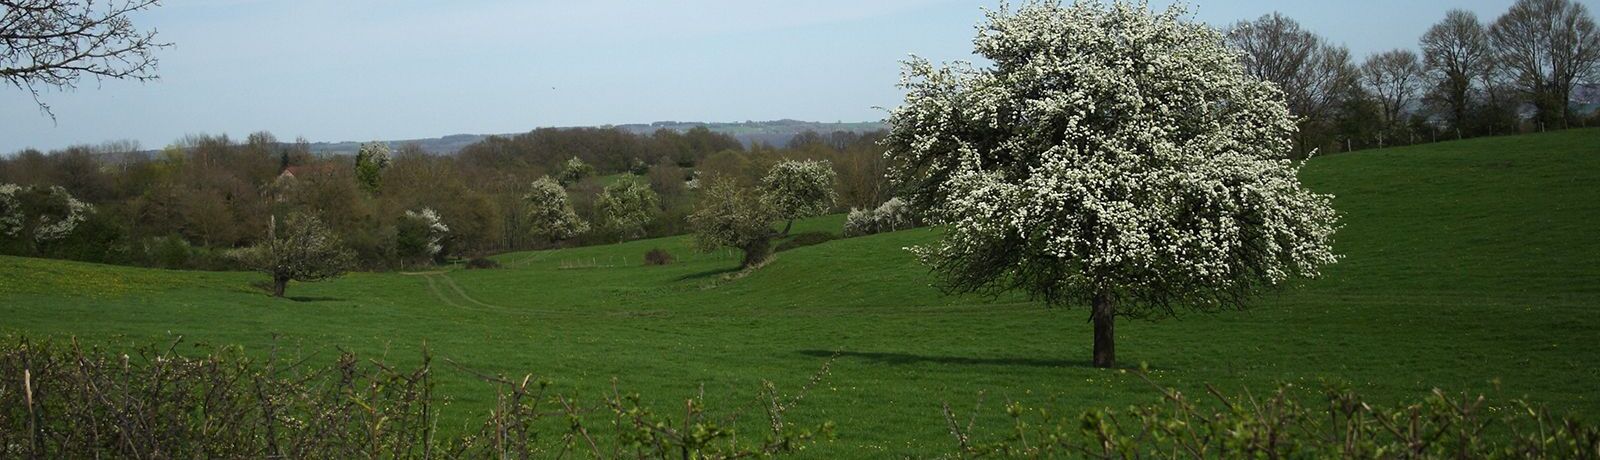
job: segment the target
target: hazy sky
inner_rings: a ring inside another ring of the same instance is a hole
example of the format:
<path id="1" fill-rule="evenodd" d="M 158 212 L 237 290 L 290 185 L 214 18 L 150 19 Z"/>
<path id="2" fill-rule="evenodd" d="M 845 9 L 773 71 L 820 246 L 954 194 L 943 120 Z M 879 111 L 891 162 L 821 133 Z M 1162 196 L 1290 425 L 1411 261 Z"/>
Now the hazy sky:
<path id="1" fill-rule="evenodd" d="M 734 121 L 788 118 L 822 121 L 864 121 L 884 118 L 879 107 L 898 104 L 898 61 L 913 53 L 936 60 L 970 59 L 971 40 L 983 6 L 995 6 L 993 1 L 899 0 L 756 1 L 752 0 L 664 1 L 360 0 L 320 1 L 254 0 L 168 0 L 163 6 L 134 18 L 141 27 L 158 29 L 162 40 L 176 44 L 159 52 L 161 80 L 149 83 L 83 81 L 78 91 L 45 93 L 58 119 L 52 123 L 23 91 L 0 86 L 0 152 L 128 139 L 156 149 L 190 133 L 243 135 L 266 129 L 285 141 L 300 136 L 316 141 L 422 138 L 461 133 L 511 133 L 539 127 L 633 123 L 663 120 Z M 1197 19 L 1220 26 L 1279 10 L 1334 41 L 1348 45 L 1357 57 L 1395 47 L 1415 47 L 1417 37 L 1451 7 L 1468 8 L 1487 22 L 1505 10 L 1513 0 L 1429 1 L 1379 0 L 1199 0 L 1191 4 Z M 1594 12 L 1597 0 L 1581 0 Z"/>

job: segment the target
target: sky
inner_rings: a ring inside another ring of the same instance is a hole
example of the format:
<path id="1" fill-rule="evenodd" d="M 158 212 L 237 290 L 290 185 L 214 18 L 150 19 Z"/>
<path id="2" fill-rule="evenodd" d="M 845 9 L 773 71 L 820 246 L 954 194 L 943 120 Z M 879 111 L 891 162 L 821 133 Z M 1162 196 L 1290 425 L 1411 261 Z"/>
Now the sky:
<path id="1" fill-rule="evenodd" d="M 879 120 L 901 100 L 898 62 L 913 54 L 937 61 L 972 60 L 971 41 L 985 8 L 999 5 L 994 1 L 912 0 L 694 0 L 690 1 L 362 0 L 167 0 L 159 7 L 132 17 L 139 28 L 154 29 L 173 46 L 158 51 L 160 80 L 149 82 L 83 80 L 75 91 L 43 93 L 56 118 L 44 115 L 25 91 L 0 86 L 0 153 L 133 139 L 146 149 L 157 149 L 190 134 L 224 134 L 241 139 L 253 131 L 271 131 L 281 140 L 348 141 L 412 139 L 464 133 L 515 133 L 548 126 L 585 126 L 663 121 L 730 121 L 792 119 L 829 122 Z M 1346 44 L 1357 57 L 1398 47 L 1415 48 L 1418 37 L 1450 8 L 1474 10 L 1486 23 L 1507 9 L 1513 0 L 1197 0 L 1189 3 L 1195 19 L 1219 26 L 1279 11 L 1334 42 Z M 1579 0 L 1595 12 L 1600 0 Z"/>

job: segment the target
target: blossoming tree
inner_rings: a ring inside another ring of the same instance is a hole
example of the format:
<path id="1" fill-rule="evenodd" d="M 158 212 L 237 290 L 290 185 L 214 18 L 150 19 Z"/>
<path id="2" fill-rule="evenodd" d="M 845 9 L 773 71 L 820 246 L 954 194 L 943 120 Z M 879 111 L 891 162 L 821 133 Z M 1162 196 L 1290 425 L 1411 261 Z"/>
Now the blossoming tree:
<path id="1" fill-rule="evenodd" d="M 657 194 L 646 184 L 630 178 L 617 181 L 606 186 L 596 200 L 596 207 L 605 228 L 624 240 L 636 239 L 644 235 L 644 227 L 652 221 L 660 200 Z"/>
<path id="2" fill-rule="evenodd" d="M 529 230 L 531 234 L 545 238 L 552 243 L 561 240 L 573 237 L 588 230 L 588 224 L 577 216 L 569 200 L 566 190 L 554 179 L 546 175 L 532 182 L 529 193 L 523 196 L 528 205 Z"/>
<path id="3" fill-rule="evenodd" d="M 275 218 L 270 224 L 268 238 L 255 247 L 249 248 L 243 253 L 243 259 L 258 270 L 270 276 L 273 282 L 272 296 L 283 297 L 289 281 L 313 282 L 342 276 L 353 263 L 354 254 L 342 245 L 338 237 L 314 215 L 296 213 L 289 216 L 280 225 Z"/>
<path id="4" fill-rule="evenodd" d="M 1248 76 L 1216 30 L 1185 19 L 1181 7 L 1158 12 L 1130 4 L 1033 2 L 1012 10 L 991 11 L 974 44 L 992 66 L 935 66 L 917 57 L 908 62 L 901 82 L 908 96 L 890 115 L 892 129 L 885 143 L 894 166 L 889 174 L 926 217 L 948 228 L 941 242 L 911 249 L 934 271 L 947 291 L 989 293 L 1020 290 L 1050 306 L 1089 305 L 1094 332 L 1093 365 L 1113 367 L 1115 317 L 1147 318 L 1173 315 L 1179 308 L 1208 311 L 1242 308 L 1254 294 L 1300 277 L 1312 277 L 1337 258 L 1330 248 L 1337 221 L 1328 196 L 1305 190 L 1296 177 L 1299 164 L 1287 159 L 1295 126 L 1278 88 Z"/>
<path id="5" fill-rule="evenodd" d="M 771 252 L 771 240 L 778 235 L 772 225 L 779 215 L 769 202 L 752 188 L 740 186 L 734 179 L 719 178 L 710 182 L 703 191 L 696 211 L 687 218 L 694 233 L 694 241 L 697 248 L 707 253 L 721 247 L 737 248 L 744 253 L 740 268 L 747 269 L 755 268 L 766 261 Z"/>
<path id="6" fill-rule="evenodd" d="M 786 223 L 782 234 L 788 235 L 795 219 L 820 215 L 832 208 L 836 199 L 834 185 L 836 174 L 828 160 L 815 161 L 807 160 L 787 160 L 778 163 L 771 167 L 762 182 L 763 195 L 773 208 Z"/>
<path id="7" fill-rule="evenodd" d="M 562 164 L 558 176 L 558 180 L 559 184 L 564 186 L 574 184 L 595 174 L 595 169 L 590 165 L 583 161 L 578 157 L 574 156 Z"/>
<path id="8" fill-rule="evenodd" d="M 362 144 L 356 155 L 355 173 L 359 183 L 369 192 L 376 192 L 381 186 L 381 179 L 382 171 L 390 165 L 392 160 L 391 150 L 386 143 L 374 141 Z"/>
<path id="9" fill-rule="evenodd" d="M 30 250 L 38 245 L 65 238 L 87 219 L 94 207 L 73 197 L 61 186 L 21 186 L 13 184 L 0 184 L 0 241 L 11 240 L 10 243 L 19 245 Z"/>
<path id="10" fill-rule="evenodd" d="M 443 253 L 445 240 L 449 235 L 450 228 L 443 223 L 438 213 L 431 208 L 424 207 L 419 211 L 406 210 L 396 224 L 396 252 L 401 257 L 410 260 L 440 260 L 445 256 Z"/>

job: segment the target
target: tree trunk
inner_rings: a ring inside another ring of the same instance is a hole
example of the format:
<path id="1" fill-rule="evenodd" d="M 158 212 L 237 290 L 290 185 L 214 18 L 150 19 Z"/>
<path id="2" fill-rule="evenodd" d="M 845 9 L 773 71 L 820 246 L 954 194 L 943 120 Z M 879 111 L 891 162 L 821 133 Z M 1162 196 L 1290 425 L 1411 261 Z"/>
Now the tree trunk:
<path id="1" fill-rule="evenodd" d="M 762 238 L 748 244 L 742 248 L 744 252 L 744 258 L 741 264 L 741 268 L 749 268 L 758 264 L 765 260 L 770 252 L 770 238 Z"/>
<path id="2" fill-rule="evenodd" d="M 1114 328 L 1115 316 L 1115 306 L 1109 294 L 1103 292 L 1096 295 L 1093 300 L 1092 315 L 1094 330 L 1093 366 L 1101 368 L 1110 368 L 1115 366 Z"/>
<path id="3" fill-rule="evenodd" d="M 273 296 L 281 298 L 284 297 L 287 284 L 290 280 L 286 278 L 275 278 L 274 283 Z"/>
<path id="4" fill-rule="evenodd" d="M 794 222 L 794 218 L 787 221 L 781 236 L 788 236 L 792 228 Z"/>

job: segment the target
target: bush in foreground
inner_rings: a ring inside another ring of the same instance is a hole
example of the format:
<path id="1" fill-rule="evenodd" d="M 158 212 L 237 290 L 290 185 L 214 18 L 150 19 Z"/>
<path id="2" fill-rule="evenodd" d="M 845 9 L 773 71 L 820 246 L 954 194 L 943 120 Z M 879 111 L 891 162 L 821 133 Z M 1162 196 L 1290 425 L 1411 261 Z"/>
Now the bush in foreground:
<path id="1" fill-rule="evenodd" d="M 673 414 L 656 413 L 643 396 L 610 388 L 596 396 L 559 392 L 548 379 L 482 374 L 444 359 L 451 369 L 492 385 L 493 409 L 461 434 L 438 434 L 441 399 L 434 391 L 437 370 L 426 351 L 417 367 L 404 368 L 344 353 L 327 366 L 246 357 L 235 347 L 196 357 L 176 352 L 181 339 L 164 348 L 143 348 L 129 354 L 8 339 L 0 347 L 0 458 L 357 458 L 567 457 L 708 458 L 763 457 L 800 452 L 833 435 L 832 423 L 803 427 L 787 421 L 790 411 L 828 375 L 830 360 L 794 394 L 784 394 L 765 381 L 756 399 L 721 418 L 708 415 L 704 394 L 685 400 Z M 1388 407 L 1368 403 L 1350 389 L 1333 387 L 1317 392 L 1288 385 L 1263 395 L 1230 395 L 1210 386 L 1198 399 L 1155 383 L 1160 400 L 1122 410 L 1094 409 L 1075 415 L 1005 403 L 1011 427 L 975 426 L 976 414 L 965 420 L 946 404 L 943 409 L 954 457 L 1189 458 L 1600 458 L 1600 429 L 1523 400 L 1499 401 L 1435 390 L 1425 400 Z M 732 420 L 758 418 L 759 432 L 734 432 Z"/>
<path id="2" fill-rule="evenodd" d="M 1089 410 L 1074 417 L 1012 403 L 1004 405 L 1012 426 L 996 439 L 982 439 L 970 421 L 964 425 L 948 404 L 943 407 L 948 428 L 962 457 L 1091 458 L 1379 458 L 1387 459 L 1506 458 L 1600 458 L 1600 428 L 1558 415 L 1524 400 L 1492 401 L 1480 395 L 1450 394 L 1435 388 L 1424 400 L 1392 407 L 1370 404 L 1349 388 L 1329 386 L 1317 393 L 1289 384 L 1264 395 L 1229 395 L 1208 384 L 1206 394 L 1193 398 L 1175 389 L 1157 386 L 1162 398 L 1157 403 L 1118 410 L 1106 408 Z"/>
<path id="3" fill-rule="evenodd" d="M 549 381 L 528 375 L 520 377 L 484 374 L 453 366 L 493 386 L 494 405 L 477 429 L 449 437 L 436 432 L 442 399 L 434 393 L 436 370 L 426 352 L 417 368 L 402 368 L 344 353 L 330 366 L 319 367 L 270 359 L 258 362 L 231 348 L 198 358 L 177 354 L 178 342 L 164 349 L 146 348 L 127 356 L 93 348 L 41 346 L 23 340 L 0 344 L 0 424 L 0 458 L 666 458 L 728 458 L 769 456 L 799 451 L 831 433 L 831 424 L 804 428 L 785 421 L 786 412 L 826 375 L 826 365 L 797 395 L 784 395 L 766 381 L 752 407 L 766 433 L 734 431 L 723 418 L 708 416 L 703 395 L 663 407 L 683 407 L 682 413 L 656 413 L 641 396 L 612 388 L 596 396 L 557 392 Z"/>

